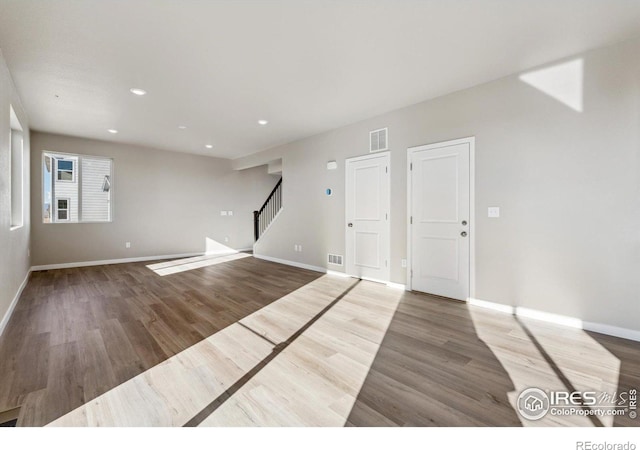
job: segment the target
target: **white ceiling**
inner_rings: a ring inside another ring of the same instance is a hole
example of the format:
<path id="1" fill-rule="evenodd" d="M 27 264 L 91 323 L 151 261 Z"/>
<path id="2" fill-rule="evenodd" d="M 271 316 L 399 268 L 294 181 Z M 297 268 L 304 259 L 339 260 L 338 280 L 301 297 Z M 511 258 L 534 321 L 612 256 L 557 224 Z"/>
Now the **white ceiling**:
<path id="1" fill-rule="evenodd" d="M 388 111 L 520 71 L 586 50 L 633 37 L 640 32 L 640 0 L 365 0 L 361 1 L 249 0 L 239 1 L 179 0 L 0 0 L 0 44 L 34 129 L 78 136 L 139 144 L 171 150 L 235 158 L 371 117 Z M 148 90 L 146 97 L 136 97 L 128 91 L 134 86 Z M 261 117 L 269 120 L 267 127 L 256 124 Z M 108 134 L 107 128 L 119 129 L 119 135 Z"/>

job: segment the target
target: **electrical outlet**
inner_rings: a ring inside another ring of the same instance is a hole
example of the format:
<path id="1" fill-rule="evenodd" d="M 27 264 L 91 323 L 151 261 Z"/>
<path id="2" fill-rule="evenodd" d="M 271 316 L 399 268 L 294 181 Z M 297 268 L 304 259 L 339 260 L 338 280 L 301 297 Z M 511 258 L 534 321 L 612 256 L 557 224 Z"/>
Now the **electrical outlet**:
<path id="1" fill-rule="evenodd" d="M 402 268 L 406 268 L 407 266 L 407 261 L 406 259 L 402 259 L 401 262 L 401 266 Z"/>
<path id="2" fill-rule="evenodd" d="M 224 242 L 229 242 L 229 237 L 227 236 L 224 237 Z"/>
<path id="3" fill-rule="evenodd" d="M 27 252 L 27 256 L 30 257 L 30 249 L 28 249 Z"/>
<path id="4" fill-rule="evenodd" d="M 299 250 L 297 251 L 301 252 L 303 251 L 301 243 L 300 245 L 299 243 L 298 248 Z"/>
<path id="5" fill-rule="evenodd" d="M 125 248 L 131 248 L 131 244 L 130 242 L 126 242 L 125 244 Z"/>
<path id="6" fill-rule="evenodd" d="M 488 217 L 491 218 L 499 218 L 500 216 L 500 207 L 494 207 L 488 207 Z"/>

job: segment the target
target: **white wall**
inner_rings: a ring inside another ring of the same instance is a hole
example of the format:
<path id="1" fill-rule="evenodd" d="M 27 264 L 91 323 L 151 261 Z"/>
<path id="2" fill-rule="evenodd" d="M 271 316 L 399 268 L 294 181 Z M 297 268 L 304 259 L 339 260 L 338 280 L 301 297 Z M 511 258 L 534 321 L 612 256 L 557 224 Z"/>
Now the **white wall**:
<path id="1" fill-rule="evenodd" d="M 0 333 L 4 324 L 4 320 L 20 287 L 29 271 L 30 263 L 29 251 L 30 241 L 29 190 L 29 127 L 28 120 L 14 86 L 9 72 L 1 52 L 0 53 Z M 24 222 L 21 228 L 11 230 L 11 176 L 10 155 L 11 151 L 10 142 L 10 106 L 12 106 L 23 129 L 24 159 L 23 163 L 24 173 Z"/>
<path id="2" fill-rule="evenodd" d="M 256 248 L 259 254 L 325 267 L 327 252 L 345 254 L 344 188 L 344 158 L 368 153 L 368 131 L 389 126 L 392 194 L 391 227 L 391 281 L 405 284 L 406 274 L 400 263 L 406 256 L 406 149 L 413 146 L 470 136 L 476 136 L 476 298 L 560 314 L 631 329 L 640 329 L 640 62 L 640 40 L 634 40 L 567 59 L 582 61 L 583 71 L 566 86 L 582 94 L 583 111 L 576 110 L 523 81 L 515 75 L 389 113 L 366 121 L 233 161 L 237 169 L 283 158 L 283 212 Z M 487 206 L 501 206 L 501 219 L 487 219 Z M 326 171 L 326 161 L 337 159 L 339 170 Z M 293 252 L 294 243 L 303 244 L 303 253 Z M 334 196 L 323 195 L 326 187 L 334 189 Z"/>
<path id="3" fill-rule="evenodd" d="M 37 132 L 33 132 L 31 150 L 33 241 L 32 250 L 34 266 L 65 263 L 202 252 L 207 251 L 206 240 L 210 239 L 235 249 L 250 248 L 253 243 L 253 211 L 261 206 L 278 179 L 268 174 L 266 166 L 240 171 L 234 171 L 229 160 L 159 150 L 142 147 Z M 99 156 L 113 158 L 112 198 L 113 206 L 113 223 L 43 223 L 41 211 L 42 197 L 42 151 Z M 220 217 L 220 210 L 233 210 L 234 216 Z M 131 248 L 125 248 L 125 242 L 131 242 Z"/>

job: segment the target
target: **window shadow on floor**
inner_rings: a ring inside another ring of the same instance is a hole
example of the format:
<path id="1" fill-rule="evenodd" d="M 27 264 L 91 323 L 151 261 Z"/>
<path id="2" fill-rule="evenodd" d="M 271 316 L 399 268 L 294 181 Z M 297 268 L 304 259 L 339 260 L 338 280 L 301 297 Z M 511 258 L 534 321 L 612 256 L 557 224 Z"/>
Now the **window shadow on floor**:
<path id="1" fill-rule="evenodd" d="M 239 259 L 160 277 L 146 266 L 150 263 L 130 263 L 35 272 L 28 283 L 0 341 L 0 411 L 22 405 L 18 426 L 41 426 L 46 424 L 273 302 L 319 278 L 322 274 L 263 261 L 250 257 Z"/>
<path id="2" fill-rule="evenodd" d="M 466 304 L 425 295 L 405 293 L 402 298 L 374 361 L 346 422 L 346 426 L 520 426 L 521 422 L 509 402 L 507 393 L 515 389 L 509 376 L 493 353 L 477 335 L 473 320 Z"/>
<path id="3" fill-rule="evenodd" d="M 618 385 L 618 393 L 625 392 L 632 390 L 640 391 L 640 342 L 635 342 L 615 337 L 592 332 L 584 332 L 618 359 L 620 363 L 619 370 Z M 613 422 L 613 426 L 629 426 L 640 427 L 640 417 L 631 418 L 628 413 L 624 415 L 614 417 Z M 640 414 L 640 404 L 638 404 L 638 409 L 636 414 Z"/>
<path id="4" fill-rule="evenodd" d="M 203 409 L 184 425 L 186 427 L 197 427 L 229 399 L 252 379 L 261 372 L 264 368 L 302 335 L 307 330 L 327 313 L 334 306 L 342 299 L 350 293 L 360 282 L 360 279 L 351 285 L 305 323 L 285 341 L 277 344 L 269 340 L 264 336 L 246 325 L 239 323 L 243 327 L 274 345 L 273 351 L 252 368 L 242 377 L 238 381 L 228 388 L 220 395 L 214 399 Z"/>

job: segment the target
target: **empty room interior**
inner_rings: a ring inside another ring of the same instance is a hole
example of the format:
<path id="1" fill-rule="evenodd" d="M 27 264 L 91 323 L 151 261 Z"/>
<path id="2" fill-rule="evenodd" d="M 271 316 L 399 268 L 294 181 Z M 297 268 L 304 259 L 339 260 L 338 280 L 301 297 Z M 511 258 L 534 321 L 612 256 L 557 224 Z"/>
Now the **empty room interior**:
<path id="1" fill-rule="evenodd" d="M 636 393 L 640 385 L 640 2 L 631 0 L 479 1 L 353 0 L 341 1 L 0 0 L 0 424 L 10 427 L 638 427 Z"/>

